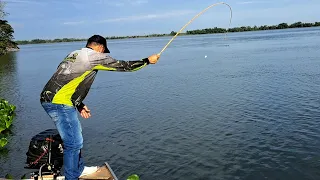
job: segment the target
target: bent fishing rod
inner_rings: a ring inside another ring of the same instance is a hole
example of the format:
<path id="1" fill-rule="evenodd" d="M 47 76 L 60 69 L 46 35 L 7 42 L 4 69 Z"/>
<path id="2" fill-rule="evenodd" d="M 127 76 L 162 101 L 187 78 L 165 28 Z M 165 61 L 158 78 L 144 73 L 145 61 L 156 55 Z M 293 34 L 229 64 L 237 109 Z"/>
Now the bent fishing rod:
<path id="1" fill-rule="evenodd" d="M 176 33 L 174 37 L 172 37 L 172 38 L 164 47 L 158 54 L 160 56 L 170 44 L 183 30 L 197 18 L 205 12 L 211 8 L 218 5 L 225 5 L 229 7 L 230 11 L 230 20 L 228 29 L 229 29 L 231 24 L 233 14 L 232 16 L 232 9 L 230 5 L 224 2 L 218 2 L 220 3 L 216 3 L 209 6 L 195 16 L 186 24 Z M 228 31 L 227 29 L 226 33 L 226 35 Z"/>

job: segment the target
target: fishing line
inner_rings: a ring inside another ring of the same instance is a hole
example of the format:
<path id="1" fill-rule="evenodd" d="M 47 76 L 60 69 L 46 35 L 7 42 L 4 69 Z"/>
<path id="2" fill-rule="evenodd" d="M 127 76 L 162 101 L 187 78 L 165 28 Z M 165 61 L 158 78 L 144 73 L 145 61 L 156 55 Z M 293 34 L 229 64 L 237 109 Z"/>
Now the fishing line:
<path id="1" fill-rule="evenodd" d="M 230 19 L 229 28 L 228 28 L 226 33 L 227 35 L 228 29 L 230 28 L 232 17 L 232 10 L 231 6 L 224 2 L 218 2 L 220 3 L 216 3 L 209 6 L 195 16 L 185 25 L 181 28 L 179 32 L 177 32 L 175 36 L 168 42 L 160 52 L 158 55 L 161 55 L 163 52 L 176 37 L 191 23 L 202 14 L 211 8 L 217 5 L 219 5 L 223 4 L 228 6 L 230 10 Z"/>

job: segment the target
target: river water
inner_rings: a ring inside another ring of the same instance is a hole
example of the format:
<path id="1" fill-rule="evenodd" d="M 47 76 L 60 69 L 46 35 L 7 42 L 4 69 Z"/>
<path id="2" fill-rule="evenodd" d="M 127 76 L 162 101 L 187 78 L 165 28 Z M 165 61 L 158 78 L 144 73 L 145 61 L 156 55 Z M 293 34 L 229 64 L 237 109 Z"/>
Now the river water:
<path id="1" fill-rule="evenodd" d="M 92 118 L 86 120 L 81 118 L 84 140 L 83 154 L 87 165 L 100 165 L 104 162 L 108 162 L 120 180 L 132 174 L 138 174 L 143 180 L 158 179 L 183 179 L 187 180 L 200 179 L 226 180 L 289 179 L 293 180 L 320 179 L 320 32 L 320 28 L 279 30 L 236 33 L 225 35 L 221 34 L 185 36 L 177 37 L 163 54 L 157 65 L 150 65 L 136 72 L 114 72 L 100 71 L 85 101 L 92 112 Z M 60 62 L 69 52 L 84 46 L 86 42 L 24 45 L 19 52 L 9 54 L 0 58 L 0 97 L 17 106 L 12 135 L 6 151 L 0 154 L 0 172 L 1 178 L 9 173 L 19 177 L 30 170 L 24 169 L 28 147 L 32 136 L 46 129 L 55 128 L 53 123 L 39 104 L 39 93 Z M 112 40 L 108 41 L 112 57 L 123 60 L 133 60 L 140 59 L 159 52 L 171 37 Z"/>

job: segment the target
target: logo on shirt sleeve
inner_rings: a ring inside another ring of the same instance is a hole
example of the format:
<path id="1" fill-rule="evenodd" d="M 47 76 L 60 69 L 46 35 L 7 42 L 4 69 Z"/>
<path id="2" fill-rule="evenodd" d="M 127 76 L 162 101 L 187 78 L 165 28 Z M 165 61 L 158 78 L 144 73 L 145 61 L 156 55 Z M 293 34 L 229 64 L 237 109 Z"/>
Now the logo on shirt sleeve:
<path id="1" fill-rule="evenodd" d="M 76 58 L 78 55 L 78 53 L 73 53 L 75 54 L 69 55 L 62 61 L 68 61 L 75 62 Z"/>

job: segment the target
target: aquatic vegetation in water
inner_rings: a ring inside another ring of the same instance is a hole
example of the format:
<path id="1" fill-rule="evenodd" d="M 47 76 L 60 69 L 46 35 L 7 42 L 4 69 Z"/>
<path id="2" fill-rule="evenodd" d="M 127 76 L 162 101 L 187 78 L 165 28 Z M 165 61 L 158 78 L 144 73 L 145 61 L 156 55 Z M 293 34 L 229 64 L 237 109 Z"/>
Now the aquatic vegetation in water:
<path id="1" fill-rule="evenodd" d="M 139 176 L 135 174 L 131 175 L 126 179 L 129 180 L 139 180 Z"/>
<path id="2" fill-rule="evenodd" d="M 4 147 L 8 142 L 9 141 L 5 138 L 1 138 L 0 141 L 0 147 Z"/>
<path id="3" fill-rule="evenodd" d="M 14 177 L 10 174 L 8 174 L 4 177 L 7 179 L 14 179 Z"/>
<path id="4" fill-rule="evenodd" d="M 3 148 L 8 142 L 7 137 L 10 131 L 10 129 L 12 126 L 14 114 L 14 112 L 16 108 L 16 106 L 9 104 L 9 102 L 3 99 L 1 99 L 0 102 L 0 148 Z"/>

